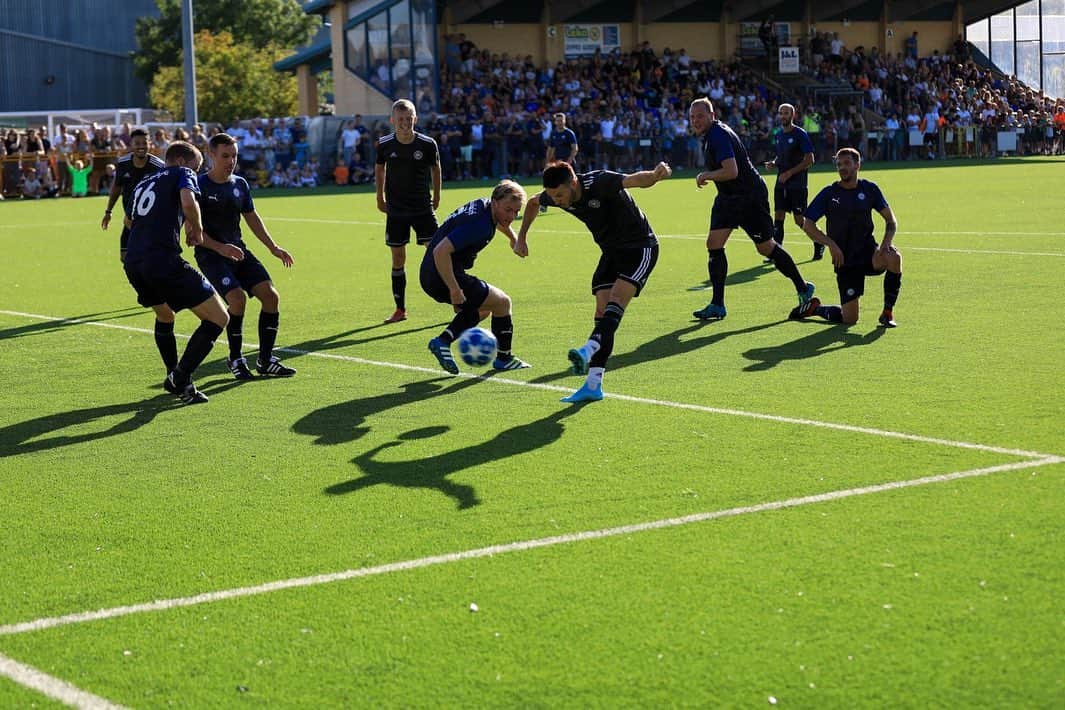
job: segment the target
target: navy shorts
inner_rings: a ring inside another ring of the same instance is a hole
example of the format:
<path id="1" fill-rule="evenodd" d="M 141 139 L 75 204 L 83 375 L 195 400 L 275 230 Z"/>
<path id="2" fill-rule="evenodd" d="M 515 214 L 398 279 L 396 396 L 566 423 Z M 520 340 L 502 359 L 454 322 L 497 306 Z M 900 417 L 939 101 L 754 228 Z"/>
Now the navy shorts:
<path id="1" fill-rule="evenodd" d="M 417 245 L 428 245 L 438 228 L 438 224 L 434 213 L 429 213 L 424 215 L 412 216 L 396 216 L 388 215 L 386 219 L 386 229 L 385 242 L 387 246 L 393 247 L 404 246 L 409 243 L 411 229 L 415 231 Z"/>
<path id="2" fill-rule="evenodd" d="M 139 304 L 147 308 L 166 303 L 174 312 L 197 306 L 216 294 L 210 283 L 197 270 L 178 255 L 174 254 L 170 257 L 149 259 L 132 262 L 127 260 L 123 265 L 128 280 L 136 292 Z"/>
<path id="3" fill-rule="evenodd" d="M 128 227 L 123 227 L 120 237 L 120 252 L 126 252 L 128 248 L 129 239 L 130 235 L 130 231 Z"/>
<path id="4" fill-rule="evenodd" d="M 724 195 L 720 194 L 716 197 L 712 208 L 710 224 L 710 230 L 742 228 L 756 245 L 774 239 L 774 221 L 769 209 L 768 191 L 763 182 L 759 191 L 753 195 Z"/>
<path id="5" fill-rule="evenodd" d="M 808 191 L 806 188 L 786 188 L 778 182 L 774 189 L 774 203 L 775 211 L 802 215 L 807 207 Z"/>
<path id="6" fill-rule="evenodd" d="M 854 265 L 848 265 L 836 270 L 836 276 L 841 305 L 859 299 L 864 293 L 864 285 L 866 276 L 879 276 L 884 273 L 884 269 L 874 269 L 871 257 L 867 262 Z"/>
<path id="7" fill-rule="evenodd" d="M 656 244 L 648 247 L 616 248 L 604 250 L 592 278 L 592 294 L 611 288 L 619 278 L 636 286 L 636 296 L 639 296 L 656 264 L 660 247 Z"/>
<path id="8" fill-rule="evenodd" d="M 472 308 L 479 308 L 486 300 L 489 290 L 488 283 L 473 275 L 455 268 L 455 277 L 466 298 L 466 306 Z M 439 303 L 451 304 L 451 297 L 449 288 L 443 280 L 434 266 L 422 266 L 420 273 L 420 283 L 423 290 L 426 294 Z"/>
<path id="9" fill-rule="evenodd" d="M 260 283 L 270 280 L 270 276 L 264 265 L 249 251 L 245 249 L 243 261 L 234 262 L 212 251 L 206 251 L 198 250 L 196 254 L 197 263 L 204 275 L 219 294 L 224 295 L 235 288 L 241 288 L 250 294 L 253 287 Z"/>

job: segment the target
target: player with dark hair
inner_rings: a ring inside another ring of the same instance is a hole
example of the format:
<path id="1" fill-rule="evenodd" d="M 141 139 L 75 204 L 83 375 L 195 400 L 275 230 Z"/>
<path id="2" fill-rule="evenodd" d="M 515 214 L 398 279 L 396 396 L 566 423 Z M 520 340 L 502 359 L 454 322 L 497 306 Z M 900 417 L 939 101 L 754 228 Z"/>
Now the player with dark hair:
<path id="1" fill-rule="evenodd" d="M 101 224 L 102 230 L 107 230 L 110 223 L 112 211 L 116 202 L 121 194 L 124 214 L 128 214 L 133 192 L 137 184 L 146 176 L 166 168 L 164 161 L 148 152 L 148 132 L 142 128 L 136 128 L 130 134 L 130 144 L 131 152 L 121 157 L 116 161 L 114 178 L 109 191 L 108 201 Z M 124 221 L 120 241 L 120 260 L 125 260 L 130 231 L 127 217 Z"/>
<path id="2" fill-rule="evenodd" d="M 203 221 L 204 243 L 195 249 L 197 264 L 216 290 L 227 302 L 229 316 L 227 335 L 229 346 L 227 365 L 237 380 L 251 379 L 253 375 L 242 353 L 243 338 L 242 327 L 247 301 L 245 292 L 259 299 L 261 308 L 258 324 L 259 351 L 256 369 L 261 375 L 283 377 L 293 376 L 296 370 L 283 364 L 273 353 L 279 322 L 279 295 L 266 268 L 248 249 L 242 238 L 240 226 L 242 216 L 252 232 L 285 267 L 292 267 L 293 257 L 273 240 L 255 209 L 249 186 L 244 178 L 233 174 L 238 160 L 237 142 L 230 134 L 220 133 L 211 137 L 208 143 L 212 169 L 198 177 L 200 192 L 199 200 Z"/>
<path id="3" fill-rule="evenodd" d="M 514 249 L 516 241 L 510 226 L 521 209 L 526 197 L 524 189 L 512 180 L 503 180 L 494 189 L 490 199 L 476 199 L 460 207 L 445 220 L 429 244 L 421 265 L 420 282 L 425 293 L 438 302 L 451 304 L 456 314 L 443 333 L 429 341 L 428 347 L 444 370 L 455 375 L 459 370 L 449 346 L 466 330 L 477 325 L 483 317 L 492 314 L 491 329 L 497 340 L 497 356 L 492 365 L 494 370 L 513 370 L 531 367 L 511 353 L 513 330 L 510 297 L 500 289 L 469 273 L 479 252 L 491 242 L 497 230 L 506 235 Z"/>
<path id="4" fill-rule="evenodd" d="M 788 103 L 782 103 L 778 109 L 780 128 L 775 137 L 775 158 L 765 163 L 766 168 L 776 168 L 778 173 L 774 191 L 774 235 L 778 244 L 784 244 L 784 228 L 786 213 L 792 213 L 797 226 L 801 229 L 803 224 L 803 212 L 807 205 L 808 193 L 808 171 L 815 161 L 813 146 L 808 133 L 794 122 L 796 114 L 795 107 Z M 823 258 L 824 246 L 815 243 L 813 261 Z"/>
<path id="5" fill-rule="evenodd" d="M 225 305 L 207 280 L 181 257 L 180 230 L 184 221 L 187 245 L 195 247 L 203 241 L 200 210 L 195 198 L 199 191 L 195 172 L 202 164 L 202 155 L 195 147 L 183 141 L 175 141 L 169 145 L 165 154 L 165 169 L 144 178 L 136 187 L 129 203 L 127 215 L 132 221 L 124 269 L 141 305 L 152 308 L 156 314 L 155 341 L 168 372 L 163 387 L 186 404 L 206 402 L 208 397 L 197 390 L 191 379 L 195 370 L 204 360 L 228 322 Z M 202 321 L 190 339 L 182 356 L 178 360 L 174 328 L 175 312 L 189 308 Z"/>
<path id="6" fill-rule="evenodd" d="M 712 299 L 706 307 L 693 313 L 694 317 L 703 320 L 715 320 L 725 318 L 724 291 L 728 268 L 724 245 L 736 227 L 743 228 L 763 256 L 770 259 L 781 274 L 794 283 L 800 306 L 812 298 L 815 286 L 803 279 L 791 256 L 773 239 L 774 227 L 769 208 L 768 191 L 764 182 L 755 169 L 744 146 L 733 130 L 725 123 L 716 119 L 713 106 L 708 98 L 700 98 L 692 102 L 689 109 L 690 124 L 695 134 L 702 137 L 707 170 L 699 173 L 696 178 L 697 189 L 711 182 L 716 182 L 718 192 L 713 205 L 706 244 L 709 253 L 708 271 L 712 289 Z"/>
<path id="7" fill-rule="evenodd" d="M 591 281 L 591 289 L 595 302 L 594 329 L 584 346 L 570 350 L 568 354 L 573 373 L 588 375 L 582 387 L 561 401 L 570 402 L 597 401 L 603 399 L 602 384 L 608 358 L 612 352 L 615 335 L 629 302 L 640 294 L 655 266 L 659 251 L 658 241 L 644 214 L 633 200 L 627 188 L 647 188 L 671 176 L 672 170 L 662 161 L 652 170 L 626 174 L 600 170 L 577 174 L 568 163 L 554 162 L 544 170 L 542 178 L 544 191 L 531 198 L 525 210 L 515 249 L 519 256 L 528 255 L 527 234 L 541 206 L 557 206 L 571 213 L 588 227 L 602 254 Z"/>
<path id="8" fill-rule="evenodd" d="M 418 116 L 414 105 L 410 100 L 402 99 L 393 103 L 390 121 L 395 128 L 394 132 L 382 137 L 378 143 L 375 170 L 375 179 L 378 210 L 386 214 L 386 243 L 392 254 L 391 281 L 396 310 L 384 322 L 391 323 L 406 320 L 405 294 L 406 290 L 406 245 L 410 240 L 410 230 L 414 229 L 417 245 L 426 246 L 439 228 L 434 211 L 439 207 L 441 186 L 441 167 L 438 146 L 431 137 L 413 130 Z"/>
<path id="9" fill-rule="evenodd" d="M 567 121 L 565 113 L 559 112 L 552 115 L 552 130 L 547 142 L 545 162 L 545 168 L 555 161 L 563 162 L 573 166 L 579 150 L 579 145 L 576 133 L 571 129 L 567 127 Z M 542 214 L 546 212 L 547 205 L 541 204 L 538 212 Z"/>
<path id="10" fill-rule="evenodd" d="M 880 327 L 895 328 L 893 309 L 898 299 L 902 276 L 902 257 L 892 244 L 898 225 L 892 210 L 876 183 L 857 177 L 861 167 L 861 155 L 855 148 L 842 148 L 835 157 L 840 180 L 826 187 L 813 199 L 805 213 L 804 230 L 811 239 L 826 246 L 831 253 L 842 305 L 823 306 L 816 297 L 792 311 L 791 318 L 804 318 L 816 315 L 834 323 L 855 324 L 859 318 L 859 301 L 864 292 L 865 277 L 884 275 L 884 307 L 879 319 Z M 879 212 L 886 224 L 883 238 L 878 246 L 874 236 L 873 211 Z M 815 224 L 823 216 L 827 218 L 826 236 Z"/>

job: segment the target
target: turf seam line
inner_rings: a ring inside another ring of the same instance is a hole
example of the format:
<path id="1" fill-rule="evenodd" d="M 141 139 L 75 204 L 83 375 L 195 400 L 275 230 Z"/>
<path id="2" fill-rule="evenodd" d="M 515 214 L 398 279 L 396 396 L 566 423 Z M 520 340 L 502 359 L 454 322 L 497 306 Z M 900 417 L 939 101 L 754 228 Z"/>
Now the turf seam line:
<path id="1" fill-rule="evenodd" d="M 722 415 L 748 418 L 779 423 L 814 427 L 951 447 L 1036 459 L 1055 457 L 1055 454 L 1008 448 L 866 427 L 733 409 L 655 399 L 615 393 L 604 393 L 606 398 L 635 403 Z M 443 376 L 441 369 L 371 360 L 358 357 L 281 347 L 274 347 L 275 351 L 374 366 Z M 48 316 L 14 311 L 0 310 L 0 314 L 50 321 L 94 326 L 144 334 L 154 335 L 154 331 L 143 328 L 86 320 Z M 573 389 L 556 385 L 529 382 L 491 375 L 481 375 L 469 373 L 459 373 L 456 378 L 477 379 L 507 385 L 512 385 L 568 394 Z M 254 343 L 245 340 L 245 345 L 250 348 L 258 347 Z M 188 339 L 188 335 L 176 334 L 177 337 Z"/>
<path id="2" fill-rule="evenodd" d="M 744 515 L 792 508 L 877 493 L 989 475 L 994 473 L 1026 469 L 1065 462 L 1065 458 L 1053 456 L 1031 461 L 1017 462 L 913 479 L 833 491 L 788 499 L 621 526 L 566 534 L 490 546 L 343 571 L 275 581 L 257 585 L 203 593 L 191 596 L 167 599 L 52 617 L 0 626 L 0 636 L 15 635 L 58 627 L 143 613 L 175 609 L 219 601 L 392 573 L 515 552 L 683 526 L 691 524 Z"/>
<path id="3" fill-rule="evenodd" d="M 47 674 L 31 666 L 24 664 L 4 655 L 0 655 L 0 675 L 8 678 L 17 684 L 38 692 L 48 697 L 73 707 L 89 710 L 122 710 L 123 706 L 117 705 L 103 698 L 83 690 L 59 678 Z"/>

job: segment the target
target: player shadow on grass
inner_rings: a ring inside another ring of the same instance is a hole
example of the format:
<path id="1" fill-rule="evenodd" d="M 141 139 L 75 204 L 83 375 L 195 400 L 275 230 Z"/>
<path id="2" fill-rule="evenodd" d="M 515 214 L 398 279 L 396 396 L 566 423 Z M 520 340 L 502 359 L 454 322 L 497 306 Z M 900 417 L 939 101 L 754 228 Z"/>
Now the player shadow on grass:
<path id="1" fill-rule="evenodd" d="M 588 403 L 584 403 L 558 410 L 543 418 L 502 431 L 490 440 L 433 456 L 401 461 L 379 461 L 375 457 L 386 450 L 402 446 L 404 441 L 430 438 L 447 432 L 451 427 L 437 426 L 413 430 L 397 436 L 397 440 L 380 445 L 356 457 L 352 461 L 365 474 L 361 477 L 327 487 L 324 492 L 329 495 L 341 495 L 355 492 L 377 485 L 385 484 L 398 487 L 435 489 L 455 500 L 458 510 L 473 508 L 481 502 L 472 486 L 451 481 L 448 477 L 461 471 L 534 451 L 559 440 L 565 431 L 563 419 L 573 414 Z"/>
<path id="2" fill-rule="evenodd" d="M 771 264 L 760 263 L 741 271 L 732 272 L 727 275 L 726 282 L 726 287 L 729 287 L 752 282 L 757 280 L 767 273 L 771 273 L 775 267 Z M 688 288 L 688 291 L 711 291 L 711 283 L 709 277 L 700 284 Z"/>
<path id="3" fill-rule="evenodd" d="M 363 425 L 368 417 L 406 405 L 423 402 L 432 398 L 451 394 L 476 384 L 482 380 L 475 378 L 457 380 L 449 375 L 400 385 L 400 391 L 391 391 L 384 394 L 334 404 L 311 412 L 293 424 L 292 430 L 297 433 L 316 437 L 313 443 L 320 445 L 334 445 L 352 442 L 360 438 L 370 431 L 369 427 Z"/>
<path id="4" fill-rule="evenodd" d="M 350 337 L 358 334 L 385 328 L 395 327 L 391 324 L 382 323 L 356 328 L 329 336 L 275 348 L 275 353 L 284 353 L 287 359 L 292 359 L 310 354 L 369 343 L 428 330 L 440 330 L 446 326 L 447 322 L 433 324 L 400 330 L 388 330 L 382 334 L 357 338 Z"/>
<path id="5" fill-rule="evenodd" d="M 786 323 L 788 320 L 780 320 L 729 331 L 713 330 L 706 336 L 682 340 L 682 337 L 696 332 L 711 324 L 700 321 L 640 344 L 632 351 L 612 355 L 608 363 L 608 370 L 612 372 L 649 361 L 656 361 L 673 356 L 685 354 L 717 343 L 728 337 L 746 335 Z M 546 374 L 531 380 L 532 383 L 546 383 L 555 381 L 571 376 L 572 372 L 567 369 L 560 371 Z"/>
<path id="6" fill-rule="evenodd" d="M 132 317 L 145 313 L 144 309 L 139 307 L 131 307 L 117 310 L 93 313 L 56 320 L 38 321 L 24 325 L 0 329 L 0 340 L 16 338 L 34 335 L 48 334 L 59 331 L 72 326 L 85 325 L 89 322 L 100 322 Z"/>
<path id="7" fill-rule="evenodd" d="M 793 341 L 776 346 L 751 349 L 743 353 L 744 357 L 754 362 L 743 369 L 748 372 L 766 371 L 787 360 L 800 360 L 828 354 L 845 348 L 871 344 L 881 338 L 887 331 L 883 328 L 877 328 L 865 334 L 857 333 L 842 325 L 826 323 L 821 330 Z"/>
<path id="8" fill-rule="evenodd" d="M 150 423 L 161 413 L 184 407 L 172 394 L 161 393 L 148 399 L 120 404 L 106 405 L 50 414 L 0 428 L 0 458 L 45 451 L 130 433 Z M 90 432 L 62 434 L 68 428 L 88 426 L 111 417 L 124 417 L 121 421 L 111 424 L 108 428 Z M 231 388 L 237 383 L 232 380 L 197 385 L 202 391 L 214 395 Z"/>

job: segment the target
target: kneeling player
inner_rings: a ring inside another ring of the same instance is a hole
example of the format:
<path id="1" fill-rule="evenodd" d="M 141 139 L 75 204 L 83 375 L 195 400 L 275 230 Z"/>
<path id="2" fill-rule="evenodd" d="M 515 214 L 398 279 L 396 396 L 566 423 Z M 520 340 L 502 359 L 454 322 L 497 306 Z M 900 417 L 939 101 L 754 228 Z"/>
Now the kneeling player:
<path id="1" fill-rule="evenodd" d="M 823 306 L 816 297 L 793 310 L 791 318 L 803 318 L 817 315 L 829 321 L 851 325 L 859 320 L 859 299 L 864 294 L 864 277 L 884 274 L 884 308 L 879 318 L 880 326 L 894 329 L 893 308 L 898 298 L 902 280 L 901 255 L 892 244 L 897 224 L 893 213 L 877 184 L 857 177 L 862 163 L 860 153 L 851 147 L 837 151 L 836 160 L 840 180 L 824 188 L 815 198 L 805 213 L 804 230 L 811 239 L 826 246 L 830 251 L 837 276 L 841 305 Z M 873 234 L 874 227 L 871 215 L 874 210 L 880 213 L 886 223 L 884 237 L 878 246 Z M 823 215 L 827 219 L 827 235 L 815 225 Z"/>
<path id="2" fill-rule="evenodd" d="M 260 300 L 261 310 L 258 325 L 259 347 L 257 370 L 263 376 L 288 377 L 294 375 L 296 370 L 283 364 L 273 353 L 279 322 L 279 295 L 265 267 L 247 248 L 242 238 L 240 223 L 242 215 L 256 237 L 288 268 L 293 264 L 292 256 L 274 242 L 254 207 L 248 184 L 243 177 L 232 175 L 237 161 L 237 141 L 227 134 L 221 133 L 210 138 L 209 147 L 212 160 L 211 170 L 199 176 L 200 202 L 206 236 L 203 244 L 195 249 L 197 264 L 228 305 L 229 317 L 227 332 L 229 346 L 228 367 L 236 379 L 251 379 L 253 375 L 242 353 L 242 327 L 246 305 L 245 291 Z"/>
<path id="3" fill-rule="evenodd" d="M 455 375 L 459 370 L 449 346 L 466 330 L 474 326 L 487 314 L 492 314 L 491 329 L 498 342 L 498 354 L 492 366 L 495 370 L 515 370 L 530 366 L 511 354 L 513 331 L 510 297 L 500 289 L 467 272 L 473 265 L 477 254 L 489 244 L 498 230 L 508 237 L 512 245 L 516 241 L 510 226 L 525 202 L 526 194 L 520 184 L 504 179 L 494 188 L 491 198 L 473 200 L 452 213 L 438 230 L 429 244 L 420 268 L 420 283 L 425 293 L 438 302 L 451 304 L 457 314 L 442 334 L 429 341 L 428 347 L 444 370 Z"/>
<path id="4" fill-rule="evenodd" d="M 206 279 L 181 258 L 179 235 L 183 216 L 187 242 L 191 247 L 201 244 L 203 239 L 199 208 L 195 197 L 199 191 L 195 172 L 202 161 L 200 151 L 184 141 L 175 141 L 169 145 L 165 155 L 166 167 L 142 180 L 135 189 L 129 207 L 132 222 L 124 268 L 127 278 L 137 294 L 139 303 L 154 310 L 156 315 L 155 340 L 168 374 L 162 386 L 187 404 L 206 402 L 208 398 L 197 390 L 191 379 L 193 373 L 205 358 L 228 321 L 224 304 Z M 189 308 L 202 322 L 190 339 L 182 357 L 178 360 L 174 328 L 175 312 Z"/>

